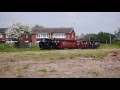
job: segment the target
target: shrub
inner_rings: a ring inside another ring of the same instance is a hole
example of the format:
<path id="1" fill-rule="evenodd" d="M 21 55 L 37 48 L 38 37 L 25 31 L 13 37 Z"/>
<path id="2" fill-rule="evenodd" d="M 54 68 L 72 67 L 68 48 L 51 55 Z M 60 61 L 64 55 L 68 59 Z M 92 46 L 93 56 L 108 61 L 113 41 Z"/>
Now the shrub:
<path id="1" fill-rule="evenodd" d="M 37 45 L 32 45 L 31 50 L 39 50 L 39 46 Z"/>
<path id="2" fill-rule="evenodd" d="M 12 47 L 10 45 L 6 44 L 0 44 L 0 50 L 10 50 Z"/>
<path id="3" fill-rule="evenodd" d="M 115 41 L 114 43 L 115 45 L 119 45 L 120 47 L 120 41 Z"/>
<path id="4" fill-rule="evenodd" d="M 8 44 L 0 44 L 0 52 L 13 52 L 18 51 L 18 49 L 13 47 Z"/>

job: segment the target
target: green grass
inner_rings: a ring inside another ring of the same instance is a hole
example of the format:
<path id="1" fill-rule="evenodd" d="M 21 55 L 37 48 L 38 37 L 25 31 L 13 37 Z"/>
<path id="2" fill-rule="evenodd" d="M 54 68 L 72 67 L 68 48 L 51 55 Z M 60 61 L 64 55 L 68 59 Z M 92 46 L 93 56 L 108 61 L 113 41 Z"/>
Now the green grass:
<path id="1" fill-rule="evenodd" d="M 11 57 L 15 57 L 13 56 L 20 58 L 20 57 L 25 58 L 30 58 L 34 60 L 58 60 L 73 59 L 79 57 L 99 57 L 107 55 L 107 54 L 113 50 L 109 49 L 69 49 L 67 50 L 45 50 L 33 51 L 29 51 L 13 52 L 0 52 L 0 57 L 5 56 L 6 54 L 6 56 L 10 55 Z"/>
<path id="2" fill-rule="evenodd" d="M 107 44 L 103 44 L 98 48 L 103 49 L 111 49 L 116 48 L 120 48 L 120 46 L 118 45 L 113 44 L 111 45 Z"/>
<path id="3" fill-rule="evenodd" d="M 90 74 L 92 74 L 93 77 L 100 76 L 100 75 L 99 71 L 91 70 L 87 73 Z"/>
<path id="4" fill-rule="evenodd" d="M 2 45 L 2 49 L 0 51 L 0 57 L 2 57 L 2 55 L 10 55 L 12 57 L 17 56 L 15 57 L 19 56 L 17 57 L 24 57 L 22 58 L 26 57 L 31 58 L 34 60 L 59 60 L 69 59 L 73 59 L 77 57 L 99 57 L 107 55 L 113 48 L 116 49 L 114 48 L 119 49 L 120 47 L 120 46 L 116 45 L 106 45 L 105 44 L 101 45 L 98 49 L 73 49 L 57 50 L 40 50 L 38 46 L 39 45 L 34 46 L 30 48 L 23 48 L 17 49 L 19 48 L 14 48 L 7 46 Z M 5 51 L 4 48 L 6 47 L 7 47 Z"/>
<path id="5" fill-rule="evenodd" d="M 0 44 L 0 52 L 5 51 L 9 51 L 13 50 L 14 52 L 14 47 L 13 49 L 10 45 L 6 44 Z"/>
<path id="6" fill-rule="evenodd" d="M 25 77 L 23 71 L 24 68 L 19 68 L 15 69 L 17 70 L 16 74 L 16 78 L 21 78 Z"/>
<path id="7" fill-rule="evenodd" d="M 35 45 L 30 48 L 14 48 L 10 46 L 7 44 L 0 44 L 0 52 L 16 52 L 29 51 L 40 51 L 40 49 L 38 45 Z M 110 44 L 105 45 L 107 44 L 104 44 L 100 45 L 99 49 L 107 49 L 120 48 L 120 45 L 114 45 L 116 44 L 108 45 Z M 45 50 L 43 51 L 47 51 L 49 50 Z M 59 58 L 61 58 L 60 56 Z M 72 56 L 71 58 L 73 58 Z M 41 51 L 42 51 L 42 50 L 41 49 Z"/>
<path id="8" fill-rule="evenodd" d="M 38 45 L 33 45 L 32 47 L 28 48 L 16 48 L 12 47 L 7 44 L 0 44 L 0 52 L 16 52 L 20 51 L 18 52 L 23 51 L 39 51 L 40 49 Z"/>
<path id="9" fill-rule="evenodd" d="M 22 74 L 20 74 L 15 77 L 17 78 L 23 78 L 25 76 Z"/>
<path id="10" fill-rule="evenodd" d="M 46 69 L 41 69 L 37 71 L 41 72 L 46 73 L 49 71 Z"/>
<path id="11" fill-rule="evenodd" d="M 11 66 L 9 65 L 8 65 L 4 67 L 4 71 L 9 71 Z"/>
<path id="12" fill-rule="evenodd" d="M 89 50 L 52 50 L 48 51 L 50 50 L 44 51 L 38 51 L 40 52 L 35 51 L 37 52 L 31 51 L 32 52 L 28 51 L 21 53 L 19 53 L 19 55 L 31 57 L 31 56 L 35 58 L 36 56 L 36 59 L 44 59 L 59 60 L 70 59 L 74 59 L 74 58 L 83 56 L 88 57 L 95 57 L 102 56 L 106 55 L 109 51 L 101 50 L 91 50 L 87 49 Z"/>
<path id="13" fill-rule="evenodd" d="M 54 69 L 50 70 L 44 69 L 40 69 L 38 70 L 37 71 L 45 73 L 50 72 L 52 73 L 58 71 Z"/>
<path id="14" fill-rule="evenodd" d="M 29 64 L 25 64 L 27 65 L 24 65 L 22 69 L 28 69 L 29 68 Z"/>
<path id="15" fill-rule="evenodd" d="M 50 70 L 50 72 L 56 72 L 58 70 L 52 69 L 54 70 Z"/>

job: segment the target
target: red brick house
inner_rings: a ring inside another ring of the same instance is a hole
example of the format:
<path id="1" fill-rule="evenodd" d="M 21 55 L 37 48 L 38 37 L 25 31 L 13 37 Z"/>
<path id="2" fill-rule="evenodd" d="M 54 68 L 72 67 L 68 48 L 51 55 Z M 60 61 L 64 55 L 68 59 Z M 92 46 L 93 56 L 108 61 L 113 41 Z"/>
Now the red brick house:
<path id="1" fill-rule="evenodd" d="M 73 28 L 43 28 L 39 29 L 36 29 L 32 30 L 31 35 L 31 40 L 33 44 L 37 43 L 41 40 L 40 39 L 44 38 L 55 39 L 53 38 L 58 39 L 72 40 L 76 39 L 75 38 L 75 32 Z"/>
<path id="2" fill-rule="evenodd" d="M 5 33 L 7 28 L 0 28 L 0 43 L 6 43 L 6 34 Z"/>
<path id="3" fill-rule="evenodd" d="M 6 32 L 7 28 L 0 28 L 0 43 L 8 43 L 17 42 L 17 38 L 16 40 L 15 38 L 11 40 L 6 36 Z M 20 39 L 22 43 L 23 42 L 28 42 L 32 39 L 30 39 L 30 34 L 25 34 L 23 35 L 22 35 Z"/>
<path id="4" fill-rule="evenodd" d="M 20 38 L 21 42 L 32 42 L 30 43 L 35 44 L 39 42 L 40 40 L 40 39 L 44 38 L 55 39 L 53 38 L 58 39 L 73 40 L 75 39 L 75 32 L 73 28 L 43 28 L 39 29 L 35 29 L 31 31 L 31 34 L 28 34 L 24 35 Z M 8 28 L 0 28 L 0 43 L 9 43 L 16 42 L 16 39 L 13 39 L 12 41 L 8 39 L 5 33 L 7 29 Z"/>

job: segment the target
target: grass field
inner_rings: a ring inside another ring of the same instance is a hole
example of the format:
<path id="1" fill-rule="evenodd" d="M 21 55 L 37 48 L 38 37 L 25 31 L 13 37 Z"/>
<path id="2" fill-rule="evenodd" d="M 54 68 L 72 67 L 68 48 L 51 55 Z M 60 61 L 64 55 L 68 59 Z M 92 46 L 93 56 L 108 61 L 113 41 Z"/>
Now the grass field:
<path id="1" fill-rule="evenodd" d="M 109 46 L 103 45 L 98 49 L 74 49 L 56 50 L 39 50 L 39 48 L 37 47 L 30 49 L 31 48 L 25 49 L 19 49 L 9 50 L 9 52 L 4 50 L 0 52 L 0 77 L 3 78 L 11 77 L 16 78 L 25 78 L 30 77 L 35 78 L 33 77 L 47 78 L 51 77 L 52 78 L 58 77 L 59 78 L 74 78 L 85 77 L 90 78 L 105 77 L 114 78 L 120 77 L 120 48 L 116 46 Z"/>
<path id="2" fill-rule="evenodd" d="M 35 45 L 30 48 L 13 48 L 8 45 L 2 44 L 0 44 L 0 52 L 13 52 L 26 51 L 40 51 L 40 49 L 38 45 Z M 104 44 L 101 44 L 103 45 L 100 45 L 99 49 L 120 49 L 120 46 L 119 45 L 111 44 L 113 45 L 106 44 L 108 45 Z"/>
<path id="3" fill-rule="evenodd" d="M 103 44 L 98 48 L 103 49 L 112 49 L 116 48 L 120 49 L 120 46 L 118 45 L 113 44 L 111 45 L 107 44 Z"/>
<path id="4" fill-rule="evenodd" d="M 110 51 L 111 53 L 112 49 L 105 49 L 107 50 L 99 49 L 100 50 L 96 49 L 92 50 L 94 49 L 69 49 L 67 50 L 46 50 L 32 51 L 23 51 L 9 52 L 0 52 L 0 57 L 6 55 L 4 56 L 11 55 L 13 58 L 14 56 L 19 57 L 28 57 L 33 59 L 34 60 L 38 60 L 42 59 L 43 61 L 43 59 L 52 60 L 60 60 L 69 59 L 73 59 L 79 57 L 101 57 L 107 55 Z"/>
<path id="5" fill-rule="evenodd" d="M 31 48 L 23 48 L 19 49 L 17 48 L 8 48 L 4 50 L 5 49 L 1 50 L 0 51 L 0 55 L 6 55 L 8 54 L 12 56 L 24 57 L 28 57 L 36 60 L 39 59 L 44 59 L 57 60 L 72 59 L 73 59 L 77 57 L 102 57 L 106 55 L 110 52 L 111 52 L 112 49 L 120 49 L 120 46 L 114 45 L 104 45 L 106 44 L 102 45 L 97 49 L 73 49 L 57 50 L 40 50 L 38 46 L 35 46 Z"/>

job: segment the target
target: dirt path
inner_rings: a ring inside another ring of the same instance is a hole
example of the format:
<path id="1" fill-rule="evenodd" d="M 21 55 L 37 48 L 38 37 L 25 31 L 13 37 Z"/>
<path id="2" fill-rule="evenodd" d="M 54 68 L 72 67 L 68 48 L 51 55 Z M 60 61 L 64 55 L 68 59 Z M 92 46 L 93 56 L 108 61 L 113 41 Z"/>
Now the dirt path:
<path id="1" fill-rule="evenodd" d="M 77 58 L 73 60 L 38 60 L 34 61 L 31 59 L 27 57 L 28 58 L 22 57 L 12 57 L 8 55 L 9 56 L 4 57 L 0 57 L 1 58 L 0 63 L 0 77 L 2 78 L 13 77 L 21 77 L 25 78 L 29 77 L 34 78 L 120 78 L 120 53 L 116 51 L 109 53 L 107 56 L 99 58 L 87 58 L 83 57 Z"/>

